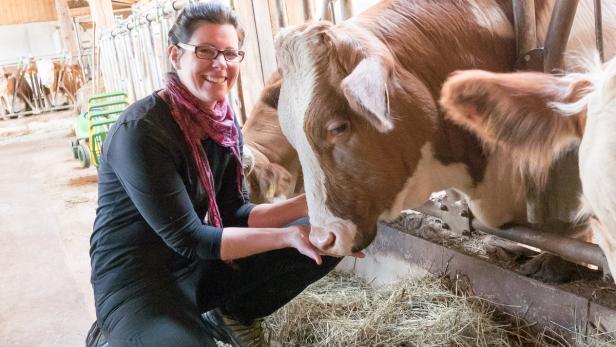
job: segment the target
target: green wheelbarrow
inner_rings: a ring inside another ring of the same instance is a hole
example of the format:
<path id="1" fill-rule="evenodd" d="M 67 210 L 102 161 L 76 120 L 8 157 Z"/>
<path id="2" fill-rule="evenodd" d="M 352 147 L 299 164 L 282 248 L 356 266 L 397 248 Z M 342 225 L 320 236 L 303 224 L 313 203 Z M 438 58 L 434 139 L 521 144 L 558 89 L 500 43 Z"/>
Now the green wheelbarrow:
<path id="1" fill-rule="evenodd" d="M 102 145 L 112 124 L 114 124 L 121 113 L 128 107 L 129 103 L 128 97 L 125 92 L 110 92 L 112 93 L 99 94 L 91 96 L 88 100 L 88 104 L 87 111 L 77 117 L 74 127 L 76 137 L 70 141 L 73 157 L 79 160 L 82 166 L 86 168 L 93 164 L 97 168 L 100 162 Z"/>

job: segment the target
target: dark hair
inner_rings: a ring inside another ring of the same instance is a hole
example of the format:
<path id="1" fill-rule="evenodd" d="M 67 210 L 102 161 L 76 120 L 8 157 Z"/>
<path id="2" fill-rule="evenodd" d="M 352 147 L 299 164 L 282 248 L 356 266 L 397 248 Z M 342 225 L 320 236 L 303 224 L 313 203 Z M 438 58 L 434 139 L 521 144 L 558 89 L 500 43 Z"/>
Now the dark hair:
<path id="1" fill-rule="evenodd" d="M 230 23 L 236 30 L 238 35 L 239 47 L 242 46 L 245 34 L 236 14 L 231 8 L 221 2 L 213 1 L 204 2 L 190 3 L 183 9 L 176 19 L 168 34 L 169 45 L 176 45 L 180 42 L 187 43 L 190 39 L 195 31 L 200 25 L 208 23 L 225 25 Z"/>

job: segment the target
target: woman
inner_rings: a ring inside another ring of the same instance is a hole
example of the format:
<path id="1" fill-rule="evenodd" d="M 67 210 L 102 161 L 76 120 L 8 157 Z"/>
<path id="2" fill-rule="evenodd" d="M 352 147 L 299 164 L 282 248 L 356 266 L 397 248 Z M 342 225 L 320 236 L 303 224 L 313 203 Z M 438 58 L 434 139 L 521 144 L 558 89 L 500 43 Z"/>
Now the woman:
<path id="1" fill-rule="evenodd" d="M 309 225 L 284 226 L 308 213 L 303 195 L 281 203 L 255 206 L 248 202 L 242 185 L 241 162 L 242 138 L 234 115 L 225 98 L 237 79 L 244 53 L 240 49 L 244 34 L 234 13 L 222 3 L 191 3 L 182 11 L 169 33 L 169 57 L 175 72 L 169 74 L 166 88 L 132 104 L 112 128 L 105 142 L 99 172 L 99 203 L 91 243 L 92 284 L 94 289 L 98 325 L 108 338 L 110 346 L 215 346 L 212 337 L 240 346 L 262 345 L 259 318 L 270 314 L 327 273 L 338 263 L 339 259 L 320 255 L 308 240 Z"/>

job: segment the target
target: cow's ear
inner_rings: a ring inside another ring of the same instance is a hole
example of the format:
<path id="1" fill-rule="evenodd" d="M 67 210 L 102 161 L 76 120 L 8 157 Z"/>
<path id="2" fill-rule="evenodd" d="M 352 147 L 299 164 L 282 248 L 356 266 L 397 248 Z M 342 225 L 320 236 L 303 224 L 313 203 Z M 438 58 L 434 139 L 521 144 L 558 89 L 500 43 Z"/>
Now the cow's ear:
<path id="1" fill-rule="evenodd" d="M 387 87 L 387 72 L 385 67 L 381 60 L 373 58 L 365 58 L 354 69 L 341 83 L 341 88 L 350 106 L 354 111 L 363 116 L 377 129 L 381 132 L 386 132 L 392 130 L 394 125 L 390 116 L 389 95 Z"/>
<path id="2" fill-rule="evenodd" d="M 543 183 L 549 167 L 554 159 L 567 148 L 581 140 L 585 122 L 585 111 L 566 115 L 557 104 L 576 102 L 589 91 L 589 82 L 582 79 L 563 78 L 541 73 L 493 73 L 476 70 L 469 70 L 452 74 L 442 87 L 440 102 L 444 109 L 446 117 L 470 130 L 489 148 L 501 148 L 510 152 L 512 159 L 526 171 Z"/>
<path id="3" fill-rule="evenodd" d="M 571 137 L 580 136 L 583 130 L 578 127 L 580 114 L 567 115 L 560 111 L 555 104 L 575 102 L 588 92 L 589 82 L 581 79 L 576 80 L 540 73 L 493 73 L 476 70 L 469 70 L 453 73 L 443 86 L 440 101 L 448 118 L 466 127 L 476 134 L 485 142 L 497 142 L 511 148 L 527 147 L 539 144 L 553 145 L 560 141 Z"/>

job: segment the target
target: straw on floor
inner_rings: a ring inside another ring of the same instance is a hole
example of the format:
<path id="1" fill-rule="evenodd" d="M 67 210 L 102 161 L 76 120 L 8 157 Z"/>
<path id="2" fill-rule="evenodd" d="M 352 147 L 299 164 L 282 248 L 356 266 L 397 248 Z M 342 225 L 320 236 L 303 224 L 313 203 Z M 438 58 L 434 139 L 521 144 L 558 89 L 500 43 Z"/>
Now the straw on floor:
<path id="1" fill-rule="evenodd" d="M 429 277 L 413 280 L 404 280 L 391 285 L 375 287 L 356 277 L 347 274 L 333 273 L 314 284 L 287 305 L 265 320 L 265 329 L 270 341 L 286 346 L 467 346 L 613 346 L 615 340 L 605 342 L 589 337 L 581 338 L 577 341 L 569 342 L 552 331 L 534 332 L 524 321 L 503 315 L 488 301 L 468 294 L 468 290 L 462 287 L 463 281 L 453 282 L 446 278 Z"/>

